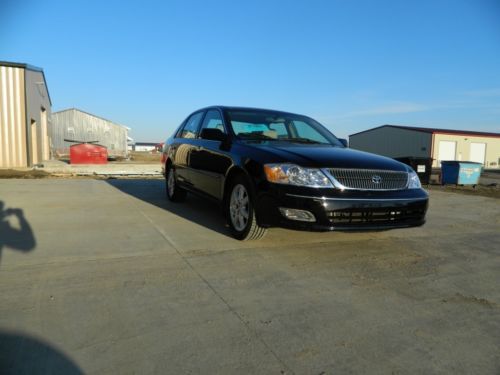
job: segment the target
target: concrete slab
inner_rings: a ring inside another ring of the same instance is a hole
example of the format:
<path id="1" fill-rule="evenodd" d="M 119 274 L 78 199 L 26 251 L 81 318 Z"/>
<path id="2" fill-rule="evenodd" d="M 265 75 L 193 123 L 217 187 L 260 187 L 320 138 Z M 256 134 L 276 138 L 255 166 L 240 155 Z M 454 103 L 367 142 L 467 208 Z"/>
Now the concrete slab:
<path id="1" fill-rule="evenodd" d="M 64 162 L 53 160 L 43 162 L 43 167 L 37 168 L 37 170 L 43 171 L 55 175 L 75 175 L 86 176 L 90 175 L 105 176 L 161 176 L 161 165 L 159 161 L 156 163 L 120 162 L 114 162 L 102 165 L 94 164 L 68 164 Z"/>
<path id="2" fill-rule="evenodd" d="M 260 242 L 240 242 L 232 239 L 217 206 L 191 195 L 183 204 L 173 204 L 164 200 L 161 180 L 0 180 L 0 197 L 4 207 L 0 235 L 0 373 L 168 373 L 297 373 L 467 373 L 495 374 L 500 368 L 500 200 L 432 191 L 427 225 L 421 228 L 372 233 L 313 233 L 274 229 Z"/>

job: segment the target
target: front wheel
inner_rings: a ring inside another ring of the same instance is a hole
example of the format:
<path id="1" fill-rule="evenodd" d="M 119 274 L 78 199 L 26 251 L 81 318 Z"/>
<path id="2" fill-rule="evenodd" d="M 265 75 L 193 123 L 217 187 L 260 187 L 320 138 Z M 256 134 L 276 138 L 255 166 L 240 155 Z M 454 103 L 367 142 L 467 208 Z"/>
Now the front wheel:
<path id="1" fill-rule="evenodd" d="M 256 240 L 262 238 L 266 232 L 266 228 L 259 226 L 256 219 L 252 197 L 249 192 L 250 190 L 249 185 L 245 178 L 239 176 L 234 179 L 230 187 L 228 199 L 226 199 L 226 212 L 232 233 L 235 238 L 241 240 Z"/>
<path id="2" fill-rule="evenodd" d="M 178 186 L 176 181 L 174 168 L 171 166 L 167 169 L 166 180 L 166 195 L 169 200 L 173 202 L 180 202 L 185 200 L 187 192 L 183 189 Z"/>

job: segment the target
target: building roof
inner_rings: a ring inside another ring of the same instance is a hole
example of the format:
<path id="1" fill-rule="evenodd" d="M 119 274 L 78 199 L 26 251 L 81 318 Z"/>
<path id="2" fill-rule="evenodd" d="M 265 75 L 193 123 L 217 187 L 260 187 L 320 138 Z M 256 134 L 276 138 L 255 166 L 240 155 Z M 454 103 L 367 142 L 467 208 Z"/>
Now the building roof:
<path id="1" fill-rule="evenodd" d="M 69 108 L 67 109 L 62 110 L 55 112 L 53 112 L 52 115 L 55 115 L 59 113 L 70 111 L 77 111 L 96 118 L 100 119 L 113 124 L 127 129 L 127 130 L 131 130 L 132 129 L 128 127 L 117 123 L 107 119 L 100 116 L 95 115 L 85 111 L 75 108 Z"/>
<path id="2" fill-rule="evenodd" d="M 0 66 L 10 67 L 21 68 L 39 72 L 43 72 L 43 69 L 38 67 L 33 66 L 25 63 L 18 63 L 14 62 L 0 61 Z"/>
<path id="3" fill-rule="evenodd" d="M 47 92 L 48 98 L 51 105 L 52 105 L 52 103 L 50 95 L 46 81 L 45 76 L 43 69 L 38 67 L 34 66 L 24 63 L 9 62 L 5 61 L 0 61 L 0 66 L 18 68 L 20 68 L 37 72 L 39 72 L 42 74 L 44 81 L 45 88 Z"/>
<path id="4" fill-rule="evenodd" d="M 445 129 L 439 128 L 433 128 L 417 127 L 397 125 L 389 125 L 387 124 L 349 135 L 349 137 L 367 132 L 386 127 L 402 129 L 433 134 L 450 134 L 455 135 L 474 136 L 491 137 L 500 138 L 500 133 L 486 132 L 471 131 L 463 130 Z"/>

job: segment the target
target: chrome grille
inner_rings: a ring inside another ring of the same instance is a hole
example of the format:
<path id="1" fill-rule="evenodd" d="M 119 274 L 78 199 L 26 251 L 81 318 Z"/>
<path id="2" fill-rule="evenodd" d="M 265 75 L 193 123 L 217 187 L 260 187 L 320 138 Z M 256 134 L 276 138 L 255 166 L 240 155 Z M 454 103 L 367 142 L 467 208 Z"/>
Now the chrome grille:
<path id="1" fill-rule="evenodd" d="M 406 188 L 408 183 L 408 173 L 406 172 L 379 170 L 355 169 L 347 169 L 334 168 L 327 170 L 337 182 L 341 184 L 343 188 L 361 190 L 401 190 Z"/>

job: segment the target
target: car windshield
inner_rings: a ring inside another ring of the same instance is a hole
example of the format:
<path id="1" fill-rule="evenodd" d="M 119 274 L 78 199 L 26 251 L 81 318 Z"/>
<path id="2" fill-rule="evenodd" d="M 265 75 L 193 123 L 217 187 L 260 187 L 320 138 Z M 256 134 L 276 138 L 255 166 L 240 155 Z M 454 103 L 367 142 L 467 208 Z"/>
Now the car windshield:
<path id="1" fill-rule="evenodd" d="M 240 139 L 258 141 L 278 141 L 309 144 L 322 144 L 343 147 L 340 141 L 331 133 L 316 121 L 308 117 L 269 111 L 235 110 L 227 111 L 231 127 L 235 135 Z"/>

